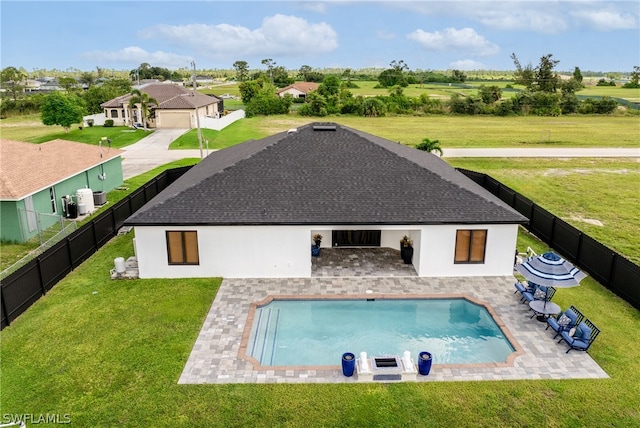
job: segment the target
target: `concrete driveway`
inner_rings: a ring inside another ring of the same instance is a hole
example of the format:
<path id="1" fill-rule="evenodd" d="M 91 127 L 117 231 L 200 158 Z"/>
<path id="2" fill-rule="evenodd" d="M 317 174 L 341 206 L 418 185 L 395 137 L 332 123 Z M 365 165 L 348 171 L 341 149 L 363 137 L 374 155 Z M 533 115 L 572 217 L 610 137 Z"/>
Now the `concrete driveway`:
<path id="1" fill-rule="evenodd" d="M 186 158 L 201 158 L 200 150 L 169 150 L 169 145 L 176 139 L 190 130 L 188 129 L 157 129 L 151 134 L 132 145 L 122 148 L 126 152 L 122 157 L 123 176 L 125 180 L 132 177 L 146 172 L 152 169 L 170 162 Z M 204 157 L 208 153 L 204 151 Z"/>

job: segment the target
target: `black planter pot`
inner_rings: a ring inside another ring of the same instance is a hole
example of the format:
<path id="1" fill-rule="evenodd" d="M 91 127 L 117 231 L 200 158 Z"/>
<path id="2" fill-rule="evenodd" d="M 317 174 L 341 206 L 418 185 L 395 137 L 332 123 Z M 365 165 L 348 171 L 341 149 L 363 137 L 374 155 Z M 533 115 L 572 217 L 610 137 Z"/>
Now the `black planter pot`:
<path id="1" fill-rule="evenodd" d="M 414 250 L 413 247 L 409 246 L 408 247 L 402 246 L 401 249 L 401 256 L 405 264 L 411 264 Z"/>

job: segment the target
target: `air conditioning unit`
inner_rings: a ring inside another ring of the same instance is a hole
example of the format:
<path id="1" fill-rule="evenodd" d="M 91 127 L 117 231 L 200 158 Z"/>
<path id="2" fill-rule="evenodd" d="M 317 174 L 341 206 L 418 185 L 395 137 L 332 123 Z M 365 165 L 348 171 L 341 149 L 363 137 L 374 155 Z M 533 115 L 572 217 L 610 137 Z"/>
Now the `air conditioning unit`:
<path id="1" fill-rule="evenodd" d="M 107 202 L 106 196 L 106 192 L 102 191 L 95 191 L 94 190 L 93 195 L 94 204 L 97 206 L 105 205 Z"/>

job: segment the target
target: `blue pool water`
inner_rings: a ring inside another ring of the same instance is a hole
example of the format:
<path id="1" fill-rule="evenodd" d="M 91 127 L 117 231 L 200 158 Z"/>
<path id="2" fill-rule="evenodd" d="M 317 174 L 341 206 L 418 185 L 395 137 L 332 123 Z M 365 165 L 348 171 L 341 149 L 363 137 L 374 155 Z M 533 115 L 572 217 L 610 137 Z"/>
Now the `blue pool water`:
<path id="1" fill-rule="evenodd" d="M 514 349 L 486 309 L 463 298 L 450 299 L 377 299 L 373 301 L 363 300 L 277 300 L 256 309 L 250 337 L 247 346 L 247 354 L 258 360 L 264 366 L 295 366 L 340 365 L 342 353 L 351 352 L 358 356 L 363 350 L 369 356 L 392 355 L 402 356 L 405 351 L 410 351 L 415 362 L 420 351 L 427 351 L 433 355 L 434 364 L 451 364 L 503 362 Z"/>

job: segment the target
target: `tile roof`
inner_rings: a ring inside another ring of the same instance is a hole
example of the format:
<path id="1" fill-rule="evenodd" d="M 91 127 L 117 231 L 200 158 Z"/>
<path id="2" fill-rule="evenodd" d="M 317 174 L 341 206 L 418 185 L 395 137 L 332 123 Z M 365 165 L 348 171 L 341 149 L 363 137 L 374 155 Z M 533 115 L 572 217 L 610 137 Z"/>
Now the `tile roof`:
<path id="1" fill-rule="evenodd" d="M 318 225 L 433 224 L 524 223 L 526 218 L 436 156 L 341 125 L 316 123 L 304 126 L 292 133 L 283 132 L 260 140 L 253 140 L 212 153 L 127 220 L 128 225 L 177 225 L 312 224 Z"/>
<path id="2" fill-rule="evenodd" d="M 277 93 L 279 94 L 289 89 L 295 88 L 295 89 L 306 94 L 307 93 L 318 89 L 318 83 L 312 82 L 297 82 L 295 83 L 287 86 L 278 90 Z"/>
<path id="3" fill-rule="evenodd" d="M 102 150 L 97 146 L 58 139 L 40 144 L 34 144 L 4 139 L 0 139 L 0 200 L 19 200 L 72 176 L 117 157 L 125 152 L 115 149 Z"/>
<path id="4" fill-rule="evenodd" d="M 221 101 L 218 97 L 212 96 L 193 91 L 177 85 L 168 83 L 152 83 L 141 87 L 140 91 L 148 94 L 150 98 L 155 98 L 159 104 L 155 109 L 191 109 L 217 103 Z M 123 106 L 128 106 L 129 99 L 131 98 L 131 94 L 127 94 L 102 103 L 100 107 L 107 108 L 119 108 Z"/>

